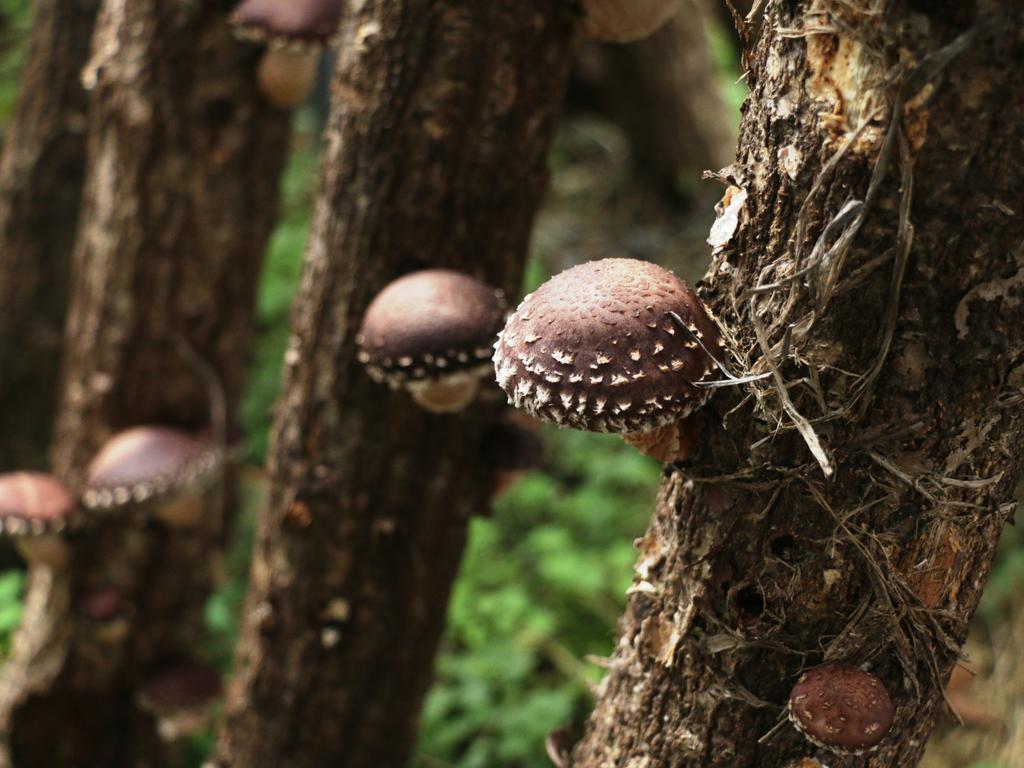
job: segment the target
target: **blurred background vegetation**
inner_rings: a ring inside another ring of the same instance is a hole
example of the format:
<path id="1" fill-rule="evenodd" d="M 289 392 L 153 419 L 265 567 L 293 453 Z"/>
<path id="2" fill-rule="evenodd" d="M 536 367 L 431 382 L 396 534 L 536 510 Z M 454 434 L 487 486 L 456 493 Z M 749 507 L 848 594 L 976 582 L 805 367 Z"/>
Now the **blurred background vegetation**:
<path id="1" fill-rule="evenodd" d="M 601 678 L 601 660 L 612 652 L 616 625 L 632 575 L 633 540 L 642 534 L 657 491 L 659 466 L 611 437 L 545 429 L 546 460 L 542 469 L 530 473 L 473 522 L 468 547 L 449 610 L 447 635 L 436 668 L 436 683 L 423 711 L 417 768 L 549 768 L 543 744 L 548 733 L 564 726 L 578 727 L 590 709 L 592 688 Z M 700 277 L 708 257 L 704 241 L 719 190 L 709 183 L 700 188 L 694 177 L 680 179 L 677 198 L 635 176 L 626 135 L 598 113 L 569 110 L 552 156 L 552 187 L 537 225 L 524 293 L 572 263 L 619 254 L 658 261 L 693 281 Z M 243 416 L 250 445 L 239 530 L 227 560 L 227 578 L 208 606 L 209 637 L 204 650 L 227 674 L 244 593 L 254 514 L 264 495 L 262 464 L 288 329 L 289 306 L 300 273 L 317 175 L 317 140 L 322 113 L 310 107 L 295 114 L 296 132 L 284 185 L 281 218 L 268 254 L 259 300 L 260 329 Z M 948 717 L 931 744 L 925 768 L 1024 768 L 1024 584 L 1024 535 L 1010 528 L 967 647 L 972 672 L 951 695 L 967 725 L 957 728 Z M 28 17 L 25 0 L 0 0 L 3 46 L 0 52 L 0 125 L 7 121 L 16 99 L 18 67 Z M 731 35 L 716 20 L 708 19 L 707 33 L 725 97 L 738 119 L 743 94 Z M 0 650 L 5 651 L 18 624 L 24 579 L 22 571 L 0 572 Z M 209 732 L 193 742 L 190 764 L 199 766 L 213 737 Z"/>

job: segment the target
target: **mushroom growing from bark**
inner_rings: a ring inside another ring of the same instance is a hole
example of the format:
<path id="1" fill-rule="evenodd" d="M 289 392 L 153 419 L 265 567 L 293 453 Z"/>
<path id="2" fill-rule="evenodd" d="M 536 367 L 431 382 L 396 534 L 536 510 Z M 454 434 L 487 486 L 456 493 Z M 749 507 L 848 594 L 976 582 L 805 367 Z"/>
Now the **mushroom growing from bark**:
<path id="1" fill-rule="evenodd" d="M 137 690 L 137 699 L 141 707 L 157 718 L 160 735 L 167 741 L 173 741 L 196 732 L 202 728 L 207 721 L 212 706 L 222 694 L 222 684 L 219 672 L 207 662 L 191 659 L 168 660 L 150 671 L 141 687 Z"/>
<path id="2" fill-rule="evenodd" d="M 365 314 L 357 341 L 360 347 L 359 360 L 365 364 L 371 378 L 395 388 L 405 388 L 424 409 L 437 413 L 449 413 L 462 410 L 475 399 L 482 376 L 492 371 L 491 347 L 505 317 L 507 307 L 502 292 L 464 274 L 444 269 L 433 269 L 412 273 L 392 282 L 372 301 Z"/>
<path id="3" fill-rule="evenodd" d="M 494 362 L 498 381 L 512 404 L 536 417 L 580 430 L 621 433 L 635 447 L 664 461 L 684 459 L 692 454 L 699 422 L 687 418 L 709 398 L 710 390 L 696 385 L 716 376 L 715 358 L 721 354 L 720 332 L 691 288 L 668 270 L 650 263 L 629 259 L 607 259 L 579 265 L 557 275 L 526 298 L 509 318 L 495 346 Z"/>
<path id="4" fill-rule="evenodd" d="M 119 642 L 127 636 L 130 626 L 130 619 L 133 613 L 132 607 L 119 589 L 109 586 L 101 586 L 88 591 L 78 603 L 78 614 L 87 622 L 101 642 L 112 644 Z"/>
<path id="5" fill-rule="evenodd" d="M 679 0 L 582 0 L 584 12 L 583 27 L 586 34 L 595 39 L 607 42 L 624 43 L 635 41 L 653 34 L 677 12 L 679 7 Z"/>
<path id="6" fill-rule="evenodd" d="M 852 665 L 841 663 L 825 663 L 804 673 L 793 688 L 788 703 L 789 716 L 796 728 L 815 744 L 840 754 L 859 754 L 874 749 L 890 731 L 893 718 L 893 706 L 884 685 L 877 677 Z"/>
<path id="7" fill-rule="evenodd" d="M 342 0 L 243 0 L 232 13 L 230 22 L 240 37 L 266 44 L 267 49 L 258 66 L 257 75 L 260 92 L 271 105 L 283 109 L 292 109 L 305 102 L 315 83 L 319 58 L 322 50 L 338 28 L 342 9 Z"/>
<path id="8" fill-rule="evenodd" d="M 5 534 L 13 537 L 19 550 L 29 563 L 61 568 L 67 557 L 67 549 L 61 535 L 64 531 L 80 522 L 81 518 L 75 498 L 65 486 L 50 475 L 26 472 L 0 474 L 0 523 Z"/>
<path id="9" fill-rule="evenodd" d="M 156 426 L 141 426 L 118 433 L 108 441 L 89 465 L 83 501 L 89 509 L 110 509 L 144 504 L 152 508 L 157 519 L 171 527 L 189 527 L 201 521 L 204 508 L 204 494 L 223 471 L 224 453 L 212 441 L 172 428 Z"/>

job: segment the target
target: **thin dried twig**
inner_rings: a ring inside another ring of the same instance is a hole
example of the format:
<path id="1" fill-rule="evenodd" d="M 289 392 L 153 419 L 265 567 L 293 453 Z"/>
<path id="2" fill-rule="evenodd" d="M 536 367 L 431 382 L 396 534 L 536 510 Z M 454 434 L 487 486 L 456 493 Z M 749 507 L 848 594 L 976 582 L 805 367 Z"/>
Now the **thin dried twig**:
<path id="1" fill-rule="evenodd" d="M 798 411 L 789 396 L 785 382 L 778 367 L 771 358 L 767 336 L 763 325 L 754 310 L 754 299 L 751 299 L 751 318 L 754 326 L 758 341 L 764 355 L 765 364 L 769 367 L 775 382 L 777 394 L 784 409 L 800 433 L 812 454 L 818 463 L 826 477 L 830 477 L 834 471 L 832 464 L 812 426 Z"/>

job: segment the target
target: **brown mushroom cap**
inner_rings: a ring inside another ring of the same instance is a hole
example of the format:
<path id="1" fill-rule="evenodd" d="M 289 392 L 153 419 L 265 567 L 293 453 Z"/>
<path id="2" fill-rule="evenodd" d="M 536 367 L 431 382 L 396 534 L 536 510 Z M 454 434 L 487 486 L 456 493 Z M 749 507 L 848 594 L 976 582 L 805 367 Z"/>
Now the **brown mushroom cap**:
<path id="1" fill-rule="evenodd" d="M 159 716 L 172 716 L 177 713 L 206 707 L 221 695 L 222 683 L 219 672 L 209 664 L 198 660 L 173 660 L 160 665 L 148 674 L 144 683 L 138 691 L 139 701 L 147 710 Z"/>
<path id="2" fill-rule="evenodd" d="M 128 604 L 120 590 L 110 586 L 101 586 L 87 593 L 80 601 L 78 607 L 80 614 L 90 621 L 101 623 L 109 622 L 124 616 L 128 611 Z"/>
<path id="3" fill-rule="evenodd" d="M 790 718 L 797 728 L 814 743 L 839 753 L 858 753 L 870 750 L 877 746 L 889 732 L 893 718 L 893 706 L 885 687 L 877 677 L 854 666 L 842 663 L 826 663 L 804 673 L 792 690 L 788 704 Z"/>
<path id="4" fill-rule="evenodd" d="M 83 502 L 89 508 L 105 508 L 132 502 L 139 503 L 159 496 L 190 491 L 208 483 L 222 468 L 222 452 L 211 442 L 176 429 L 154 426 L 144 426 L 130 429 L 117 434 L 107 442 L 89 465 Z"/>
<path id="5" fill-rule="evenodd" d="M 466 275 L 449 270 L 435 269 L 412 273 L 392 282 L 375 298 L 367 309 L 357 341 L 361 349 L 359 357 L 373 378 L 396 387 L 414 382 L 441 381 L 471 371 L 475 373 L 490 369 L 491 346 L 504 321 L 506 306 L 502 292 Z"/>
<path id="6" fill-rule="evenodd" d="M 326 42 L 336 31 L 340 22 L 343 0 L 244 0 L 231 12 L 230 23 L 244 36 L 273 43 L 302 43 L 313 44 Z"/>
<path id="7" fill-rule="evenodd" d="M 26 472 L 0 474 L 0 523 L 7 534 L 17 535 L 51 533 L 60 532 L 77 518 L 76 500 L 65 486 L 50 475 Z"/>
<path id="8" fill-rule="evenodd" d="M 581 264 L 559 274 L 526 297 L 507 322 L 495 347 L 494 361 L 499 385 L 506 391 L 512 404 L 540 418 L 578 429 L 601 432 L 645 432 L 684 418 L 706 401 L 711 392 L 693 385 L 715 377 L 715 365 L 694 339 L 676 325 L 667 313 L 674 312 L 716 357 L 721 353 L 719 332 L 696 295 L 683 280 L 657 265 L 630 259 L 607 259 Z"/>
<path id="9" fill-rule="evenodd" d="M 583 28 L 587 35 L 595 39 L 608 42 L 625 43 L 641 39 L 654 33 L 670 19 L 679 10 L 679 0 L 583 0 L 584 13 Z"/>

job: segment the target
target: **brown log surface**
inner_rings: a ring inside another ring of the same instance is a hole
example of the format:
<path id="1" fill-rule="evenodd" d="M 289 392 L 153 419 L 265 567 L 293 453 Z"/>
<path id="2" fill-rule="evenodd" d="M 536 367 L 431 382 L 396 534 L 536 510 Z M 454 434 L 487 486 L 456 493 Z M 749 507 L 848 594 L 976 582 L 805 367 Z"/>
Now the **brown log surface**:
<path id="1" fill-rule="evenodd" d="M 240 768 L 400 766 L 408 757 L 444 622 L 448 595 L 460 558 L 470 517 L 486 509 L 494 472 L 482 456 L 487 426 L 502 400 L 492 388 L 470 411 L 450 416 L 429 415 L 404 394 L 374 383 L 356 359 L 355 337 L 368 302 L 392 279 L 416 269 L 439 265 L 464 271 L 514 295 L 519 288 L 532 221 L 547 181 L 547 155 L 567 77 L 574 23 L 566 8 L 543 0 L 371 0 L 353 7 L 343 23 L 313 231 L 294 316 L 270 458 L 271 498 L 260 519 L 251 588 L 216 764 Z"/>
<path id="2" fill-rule="evenodd" d="M 573 768 L 785 768 L 813 756 L 833 768 L 916 766 L 941 703 L 941 691 L 989 572 L 1002 526 L 1013 516 L 1024 438 L 1024 96 L 1018 81 L 1024 61 L 1024 23 L 1017 3 L 776 0 L 766 3 L 760 37 L 748 55 L 750 87 L 736 163 L 725 176 L 740 223 L 708 270 L 702 292 L 730 336 L 734 372 L 772 372 L 769 380 L 723 392 L 711 401 L 704 451 L 686 466 L 668 467 L 652 525 L 638 544 L 640 558 L 616 650 L 585 734 L 572 755 Z M 787 725 L 759 744 L 776 722 L 799 671 L 826 659 L 865 665 L 884 680 L 897 708 L 895 729 L 875 753 L 839 758 L 811 744 Z"/>
<path id="3" fill-rule="evenodd" d="M 44 468 L 57 395 L 69 271 L 85 168 L 87 95 L 80 83 L 80 71 L 88 58 L 98 0 L 35 0 L 17 104 L 10 124 L 6 127 L 0 167 L 0 404 L 0 470 Z"/>
<path id="4" fill-rule="evenodd" d="M 105 0 L 98 19 L 92 57 L 82 76 L 93 92 L 88 135 L 89 175 L 83 195 L 83 224 L 75 246 L 61 409 L 53 457 L 56 473 L 76 487 L 98 447 L 114 432 L 137 424 L 162 423 L 187 428 L 208 427 L 217 390 L 222 390 L 230 419 L 240 395 L 254 321 L 256 289 L 264 247 L 276 214 L 278 177 L 287 147 L 289 116 L 266 107 L 257 94 L 253 75 L 260 52 L 234 40 L 225 22 L 228 4 L 172 0 Z M 223 508 L 213 509 L 200 527 L 177 535 L 135 513 L 101 523 L 74 537 L 70 563 L 64 571 L 32 570 L 24 618 L 0 687 L 0 719 L 15 766 L 155 766 L 151 723 L 137 709 L 133 691 L 153 664 L 167 656 L 194 652 L 202 634 L 202 612 L 232 496 L 229 483 Z M 115 586 L 135 607 L 130 634 L 120 642 L 103 641 L 76 613 L 76 605 L 91 588 Z"/>

